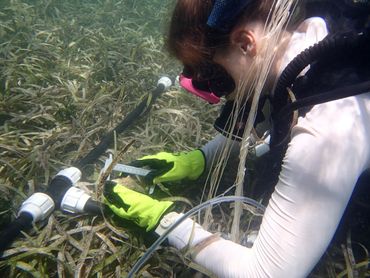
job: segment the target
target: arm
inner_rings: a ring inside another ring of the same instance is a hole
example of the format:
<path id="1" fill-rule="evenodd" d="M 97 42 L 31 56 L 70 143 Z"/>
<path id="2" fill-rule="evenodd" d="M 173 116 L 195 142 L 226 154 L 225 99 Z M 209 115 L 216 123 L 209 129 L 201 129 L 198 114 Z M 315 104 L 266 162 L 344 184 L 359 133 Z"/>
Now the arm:
<path id="1" fill-rule="evenodd" d="M 219 134 L 201 148 L 206 160 L 206 173 L 208 173 L 220 158 L 225 150 L 225 148 L 228 155 L 226 155 L 226 160 L 232 162 L 238 159 L 240 147 L 240 142 L 232 140 L 220 134 Z"/>
<path id="2" fill-rule="evenodd" d="M 369 166 L 369 145 L 370 131 L 367 126 L 370 119 L 370 104 L 369 97 L 353 97 L 315 106 L 305 118 L 301 118 L 292 131 L 292 139 L 285 157 L 279 179 L 264 216 L 259 234 L 252 248 L 247 248 L 226 240 L 221 239 L 210 244 L 200 251 L 194 260 L 220 277 L 304 277 L 308 275 L 325 251 L 335 231 L 350 197 L 357 179 L 364 169 Z M 191 232 L 185 222 L 169 236 L 169 242 L 178 248 L 183 247 L 181 242 L 186 242 Z M 198 242 L 191 242 L 192 246 Z M 189 230 L 187 234 L 183 231 Z"/>
<path id="3" fill-rule="evenodd" d="M 162 152 L 152 155 L 148 155 L 131 162 L 129 165 L 139 167 L 149 167 L 151 171 L 145 178 L 147 183 L 152 183 L 156 184 L 164 182 L 177 182 L 183 180 L 190 180 L 194 181 L 207 176 L 216 161 L 217 163 L 220 156 L 225 157 L 227 162 L 233 161 L 237 157 L 238 149 L 238 143 L 232 141 L 221 135 L 219 135 L 209 142 L 202 148 L 187 152 L 180 152 L 176 153 Z M 228 154 L 226 155 L 222 155 L 224 150 L 227 150 Z"/>

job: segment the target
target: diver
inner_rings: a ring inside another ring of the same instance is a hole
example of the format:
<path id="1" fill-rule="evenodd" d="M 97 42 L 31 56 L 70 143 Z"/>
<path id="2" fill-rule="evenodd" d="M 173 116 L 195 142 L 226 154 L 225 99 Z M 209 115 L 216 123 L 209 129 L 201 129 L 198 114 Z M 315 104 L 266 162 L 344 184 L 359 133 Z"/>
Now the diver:
<path id="1" fill-rule="evenodd" d="M 189 219 L 180 224 L 168 237 L 169 244 L 179 249 L 189 246 L 197 250 L 192 255 L 192 259 L 219 277 L 307 277 L 326 250 L 339 224 L 360 176 L 370 167 L 370 93 L 369 78 L 370 64 L 368 31 L 352 28 L 353 32 L 341 34 L 331 21 L 320 17 L 307 17 L 283 28 L 278 40 L 266 30 L 267 22 L 274 21 L 270 13 L 285 1 L 261 0 L 178 0 L 172 16 L 168 41 L 169 52 L 185 65 L 180 80 L 182 87 L 212 103 L 217 103 L 221 97 L 227 98 L 225 108 L 215 126 L 222 134 L 198 150 L 177 154 L 161 153 L 144 157 L 136 161 L 137 166 L 148 165 L 153 168 L 154 183 L 186 179 L 196 180 L 206 171 L 215 154 L 217 147 L 226 143 L 230 134 L 235 140 L 232 147 L 237 156 L 238 145 L 246 139 L 243 135 L 247 120 L 252 112 L 255 126 L 264 121 L 260 100 L 267 94 L 272 108 L 268 119 L 272 124 L 270 144 L 271 153 L 279 157 L 278 173 L 257 237 L 252 247 L 246 247 L 214 235 Z M 155 230 L 159 235 L 166 229 L 161 220 L 172 223 L 179 218 L 179 214 L 172 212 L 173 203 L 168 201 L 157 201 L 148 196 L 132 191 L 123 185 L 111 183 L 105 189 L 106 202 L 116 215 L 133 221 L 148 231 Z M 261 65 L 269 54 L 273 54 L 263 86 L 255 81 L 261 71 Z M 236 124 L 230 127 L 228 119 L 236 110 L 229 107 L 243 107 L 236 111 Z M 266 53 L 272 46 L 275 53 Z M 234 105 L 241 100 L 244 105 Z M 249 90 L 257 87 L 261 90 Z"/>

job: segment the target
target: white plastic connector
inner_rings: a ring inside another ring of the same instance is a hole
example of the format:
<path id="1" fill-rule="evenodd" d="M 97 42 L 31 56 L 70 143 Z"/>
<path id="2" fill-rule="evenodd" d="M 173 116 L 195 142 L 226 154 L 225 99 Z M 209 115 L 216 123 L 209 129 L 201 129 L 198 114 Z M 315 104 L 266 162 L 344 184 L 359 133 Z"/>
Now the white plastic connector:
<path id="1" fill-rule="evenodd" d="M 61 175 L 66 177 L 71 180 L 72 184 L 74 184 L 78 181 L 79 181 L 82 175 L 81 171 L 78 168 L 74 167 L 70 167 L 65 169 L 64 169 L 59 172 L 58 172 L 56 176 L 60 176 Z"/>
<path id="2" fill-rule="evenodd" d="M 254 230 L 248 233 L 246 243 L 246 247 L 247 247 L 251 248 L 253 245 L 258 236 L 258 231 Z"/>
<path id="3" fill-rule="evenodd" d="M 84 212 L 84 208 L 86 203 L 90 198 L 90 196 L 84 191 L 76 187 L 71 187 L 66 193 L 63 198 L 61 202 L 61 209 L 64 211 L 72 213 L 80 213 Z"/>
<path id="4" fill-rule="evenodd" d="M 177 222 L 175 221 L 183 215 L 175 212 L 171 212 L 163 216 L 163 218 L 161 219 L 159 224 L 155 230 L 155 233 L 160 236 L 175 222 Z"/>
<path id="5" fill-rule="evenodd" d="M 169 243 L 173 246 L 178 249 L 183 249 L 186 245 L 194 246 L 201 242 L 212 235 L 211 233 L 203 229 L 200 225 L 196 223 L 190 218 L 187 218 L 181 222 L 168 236 Z M 155 233 L 160 236 L 164 234 L 172 225 L 180 219 L 184 215 L 181 213 L 171 212 L 165 215 L 164 215 L 159 224 L 155 230 Z"/>
<path id="6" fill-rule="evenodd" d="M 260 157 L 270 151 L 270 144 L 269 146 L 270 140 L 270 135 L 268 135 L 262 143 L 258 144 L 255 148 L 255 153 L 256 157 Z"/>
<path id="7" fill-rule="evenodd" d="M 51 213 L 54 209 L 55 205 L 54 202 L 51 197 L 44 193 L 37 192 L 32 195 L 26 200 L 22 203 L 20 210 L 18 214 L 19 215 L 23 212 L 27 212 L 33 216 L 33 222 L 37 222 L 37 221 L 46 219 Z"/>
<path id="8" fill-rule="evenodd" d="M 171 87 L 172 83 L 172 82 L 170 78 L 166 76 L 162 76 L 164 77 L 161 77 L 158 81 L 157 85 L 161 84 L 164 85 L 165 89 L 166 90 L 167 90 Z"/>

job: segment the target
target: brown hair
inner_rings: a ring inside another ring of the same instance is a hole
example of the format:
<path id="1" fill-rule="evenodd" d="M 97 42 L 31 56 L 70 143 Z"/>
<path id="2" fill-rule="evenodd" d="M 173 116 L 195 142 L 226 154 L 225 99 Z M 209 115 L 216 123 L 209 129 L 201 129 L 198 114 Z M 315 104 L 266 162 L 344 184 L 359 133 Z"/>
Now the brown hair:
<path id="1" fill-rule="evenodd" d="M 211 60 L 216 49 L 224 49 L 229 43 L 229 34 L 224 34 L 211 29 L 207 27 L 207 20 L 212 10 L 214 1 L 210 0 L 178 0 L 172 15 L 167 42 L 167 48 L 170 54 L 177 58 L 185 65 L 194 68 L 208 60 Z M 260 19 L 266 21 L 274 0 L 254 0 L 248 5 L 246 10 L 242 12 L 235 24 L 234 28 L 242 23 Z"/>

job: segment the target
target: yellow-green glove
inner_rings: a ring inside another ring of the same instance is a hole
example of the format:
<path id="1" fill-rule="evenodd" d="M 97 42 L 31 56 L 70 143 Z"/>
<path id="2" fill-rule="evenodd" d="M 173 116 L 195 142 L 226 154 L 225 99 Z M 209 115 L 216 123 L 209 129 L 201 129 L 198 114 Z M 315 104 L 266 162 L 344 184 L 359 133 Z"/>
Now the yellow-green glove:
<path id="1" fill-rule="evenodd" d="M 145 156 L 141 158 L 130 163 L 130 165 L 138 167 L 143 167 L 147 166 L 152 170 L 149 174 L 149 178 L 152 179 L 153 183 L 156 184 L 163 182 L 173 182 L 183 180 L 185 179 L 194 180 L 198 179 L 205 170 L 205 158 L 203 152 L 199 150 L 193 150 L 195 151 L 187 152 L 175 153 L 161 152 L 157 154 Z"/>
<path id="2" fill-rule="evenodd" d="M 139 226 L 149 231 L 156 227 L 162 216 L 174 203 L 170 201 L 158 201 L 146 195 L 129 189 L 112 181 L 108 181 L 105 185 L 104 192 L 104 200 L 107 205 L 117 216 L 135 222 Z"/>

